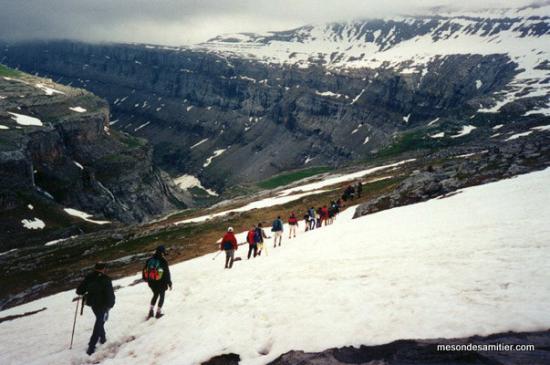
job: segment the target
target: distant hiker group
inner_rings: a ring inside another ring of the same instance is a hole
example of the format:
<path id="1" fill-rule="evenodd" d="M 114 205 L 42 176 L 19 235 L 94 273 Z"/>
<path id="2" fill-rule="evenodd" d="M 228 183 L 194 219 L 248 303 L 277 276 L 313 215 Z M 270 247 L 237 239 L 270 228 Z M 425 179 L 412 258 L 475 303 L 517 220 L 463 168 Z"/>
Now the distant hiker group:
<path id="1" fill-rule="evenodd" d="M 220 241 L 220 252 L 224 251 L 226 255 L 224 269 L 231 269 L 234 262 L 241 259 L 235 257 L 235 253 L 240 245 L 248 243 L 248 248 L 247 259 L 254 258 L 261 255 L 262 251 L 265 251 L 267 256 L 267 248 L 264 240 L 272 237 L 267 236 L 261 222 L 256 225 L 252 225 L 246 233 L 246 242 L 239 244 L 232 227 L 228 227 L 227 231 Z M 311 207 L 304 212 L 303 219 L 305 232 L 316 229 L 332 224 L 341 210 L 345 205 L 346 201 L 361 197 L 362 191 L 362 182 L 346 186 L 341 198 L 328 204 L 317 208 Z M 271 229 L 273 236 L 273 248 L 281 246 L 284 233 L 284 224 L 281 216 L 277 216 L 277 218 L 272 222 Z M 288 237 L 290 239 L 296 237 L 299 226 L 299 220 L 295 213 L 292 211 L 287 220 L 289 232 Z"/>

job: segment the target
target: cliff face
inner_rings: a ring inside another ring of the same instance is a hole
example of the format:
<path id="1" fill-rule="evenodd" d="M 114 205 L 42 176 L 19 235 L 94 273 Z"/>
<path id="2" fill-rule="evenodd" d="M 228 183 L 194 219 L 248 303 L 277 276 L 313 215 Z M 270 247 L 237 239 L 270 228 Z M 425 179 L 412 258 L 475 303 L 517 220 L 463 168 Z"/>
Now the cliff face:
<path id="1" fill-rule="evenodd" d="M 62 42 L 11 45 L 2 51 L 5 62 L 31 72 L 46 74 L 61 82 L 84 87 L 107 99 L 112 107 L 113 128 L 147 139 L 155 146 L 154 161 L 173 175 L 190 174 L 200 177 L 204 184 L 220 190 L 234 183 L 256 181 L 285 170 L 320 165 L 336 166 L 350 161 L 365 159 L 393 142 L 396 134 L 424 126 L 436 118 L 457 130 L 488 98 L 489 94 L 504 87 L 517 74 L 516 65 L 507 55 L 452 55 L 431 60 L 422 73 L 406 73 L 407 62 L 393 68 L 381 67 L 370 69 L 328 69 L 314 64 L 307 68 L 291 65 L 268 64 L 243 58 L 226 57 L 217 53 L 186 49 L 170 49 L 133 45 L 96 45 Z"/>
<path id="2" fill-rule="evenodd" d="M 102 221 L 131 223 L 138 222 L 183 205 L 181 196 L 152 163 L 152 148 L 144 141 L 109 129 L 109 108 L 106 102 L 83 90 L 67 87 L 21 73 L 2 68 L 0 79 L 0 250 L 28 244 L 36 244 L 82 232 L 98 229 L 102 225 L 74 216 L 80 214 L 64 209 L 69 208 L 84 212 Z"/>

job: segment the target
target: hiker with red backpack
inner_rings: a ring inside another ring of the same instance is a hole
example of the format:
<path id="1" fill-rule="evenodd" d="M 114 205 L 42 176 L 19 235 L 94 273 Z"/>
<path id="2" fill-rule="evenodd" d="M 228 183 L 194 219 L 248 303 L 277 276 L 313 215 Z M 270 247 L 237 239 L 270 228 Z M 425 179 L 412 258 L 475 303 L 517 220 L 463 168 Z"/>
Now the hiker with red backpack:
<path id="1" fill-rule="evenodd" d="M 115 305 L 115 298 L 114 291 L 110 277 L 106 275 L 106 264 L 100 262 L 95 264 L 94 272 L 87 275 L 83 281 L 78 287 L 76 291 L 78 295 L 84 296 L 83 300 L 85 304 L 91 307 L 96 318 L 92 334 L 89 341 L 88 348 L 86 353 L 91 356 L 95 351 L 95 347 L 98 341 L 102 344 L 106 343 L 106 338 L 104 324 L 108 317 L 108 311 Z"/>
<path id="2" fill-rule="evenodd" d="M 154 316 L 157 318 L 163 317 L 162 308 L 165 296 L 165 292 L 169 287 L 172 291 L 172 286 L 171 277 L 168 264 L 165 258 L 166 251 L 165 246 L 161 245 L 156 248 L 154 255 L 146 261 L 145 265 L 142 272 L 142 277 L 144 281 L 148 283 L 148 285 L 153 292 L 153 296 L 150 303 L 150 307 L 147 318 L 148 319 Z M 157 311 L 155 316 L 154 308 L 158 299 Z"/>
<path id="3" fill-rule="evenodd" d="M 227 231 L 223 237 L 221 241 L 220 248 L 221 250 L 225 251 L 226 255 L 225 265 L 225 269 L 231 269 L 233 264 L 234 258 L 234 253 L 238 248 L 238 244 L 232 227 L 228 227 Z"/>
<path id="4" fill-rule="evenodd" d="M 256 240 L 256 226 L 252 224 L 252 228 L 248 231 L 247 236 L 247 241 L 249 245 L 248 256 L 247 254 L 247 259 L 251 259 L 250 258 L 253 251 L 253 255 L 254 259 L 257 255 L 258 251 L 258 243 Z"/>
<path id="5" fill-rule="evenodd" d="M 292 212 L 288 220 L 289 228 L 289 239 L 290 239 L 293 237 L 291 236 L 296 237 L 296 233 L 298 226 L 298 220 L 294 212 Z"/>

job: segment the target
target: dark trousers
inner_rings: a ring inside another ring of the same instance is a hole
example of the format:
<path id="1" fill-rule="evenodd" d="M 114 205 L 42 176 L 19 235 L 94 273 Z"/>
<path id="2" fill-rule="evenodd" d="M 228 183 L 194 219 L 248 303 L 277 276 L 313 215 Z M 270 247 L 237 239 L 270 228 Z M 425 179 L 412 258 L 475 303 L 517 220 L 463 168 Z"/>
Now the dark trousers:
<path id="1" fill-rule="evenodd" d="M 163 286 L 150 285 L 150 287 L 153 292 L 153 296 L 151 302 L 151 306 L 155 306 L 157 299 L 159 299 L 158 306 L 159 309 L 163 306 L 166 288 Z"/>
<path id="2" fill-rule="evenodd" d="M 233 264 L 234 258 L 234 249 L 227 249 L 229 250 L 225 250 L 226 255 L 225 268 L 227 268 L 231 269 Z"/>
<path id="3" fill-rule="evenodd" d="M 96 318 L 95 325 L 94 323 L 93 331 L 89 343 L 89 347 L 94 349 L 99 339 L 105 339 L 106 337 L 104 327 L 106 309 L 102 308 L 92 308 L 93 311 Z"/>
<path id="4" fill-rule="evenodd" d="M 251 256 L 252 251 L 253 253 L 253 257 L 256 257 L 257 255 L 257 251 L 258 247 L 257 244 L 249 244 L 248 257 L 249 260 Z"/>

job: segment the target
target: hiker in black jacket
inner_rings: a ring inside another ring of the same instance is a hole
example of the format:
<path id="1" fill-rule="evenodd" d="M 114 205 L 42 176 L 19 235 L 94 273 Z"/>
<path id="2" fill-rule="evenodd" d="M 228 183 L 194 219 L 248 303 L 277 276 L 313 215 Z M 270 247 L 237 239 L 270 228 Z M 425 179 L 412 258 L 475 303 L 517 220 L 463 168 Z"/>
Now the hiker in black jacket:
<path id="1" fill-rule="evenodd" d="M 167 261 L 164 256 L 166 252 L 165 247 L 161 245 L 157 247 L 154 255 L 146 261 L 142 274 L 143 280 L 147 282 L 154 295 L 151 300 L 147 319 L 154 317 L 159 318 L 163 316 L 162 312 L 162 308 L 164 301 L 165 292 L 169 287 L 172 291 L 172 286 L 171 277 Z M 154 308 L 158 298 L 158 306 L 155 316 Z"/>
<path id="2" fill-rule="evenodd" d="M 108 311 L 115 305 L 115 296 L 111 280 L 106 274 L 106 265 L 103 263 L 96 263 L 94 272 L 87 275 L 83 281 L 78 287 L 76 291 L 77 295 L 84 295 L 84 300 L 86 304 L 92 308 L 96 319 L 91 337 L 88 345 L 87 354 L 90 355 L 94 353 L 98 339 L 102 344 L 106 342 L 106 337 L 104 328 L 104 324 L 108 316 Z"/>

